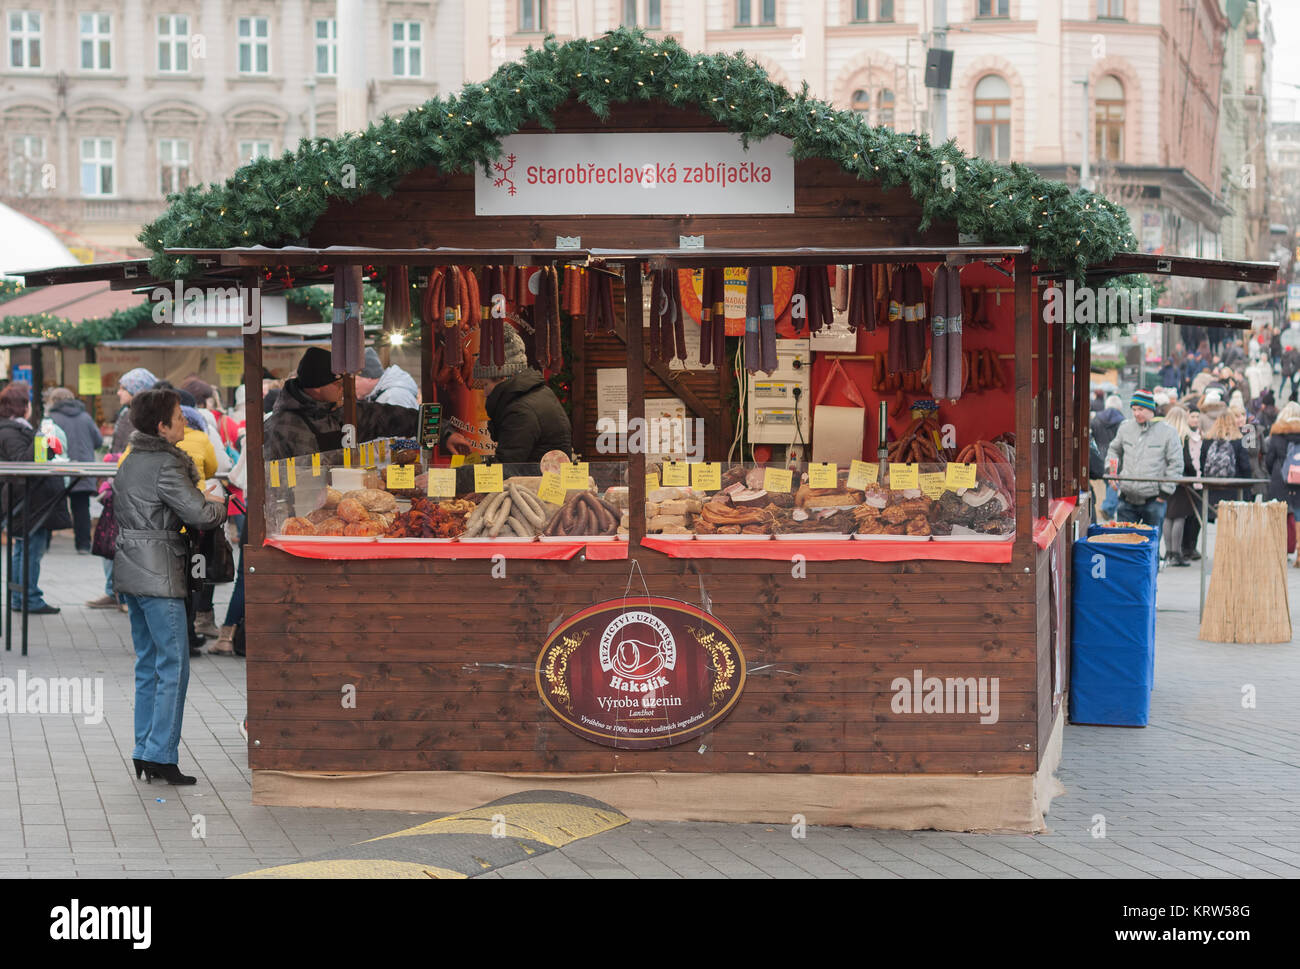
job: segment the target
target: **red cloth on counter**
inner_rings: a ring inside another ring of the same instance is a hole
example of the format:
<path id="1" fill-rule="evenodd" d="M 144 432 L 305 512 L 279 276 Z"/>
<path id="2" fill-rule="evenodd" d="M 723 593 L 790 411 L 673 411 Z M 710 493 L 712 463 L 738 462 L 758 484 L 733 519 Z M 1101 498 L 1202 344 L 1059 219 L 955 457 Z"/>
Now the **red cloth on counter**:
<path id="1" fill-rule="evenodd" d="M 950 541 L 908 542 L 874 541 L 766 541 L 742 542 L 675 540 L 646 535 L 643 545 L 676 558 L 745 559 L 789 561 L 796 553 L 809 561 L 857 560 L 876 561 L 939 560 L 1005 564 L 1011 561 L 1014 541 Z"/>
<path id="2" fill-rule="evenodd" d="M 629 541 L 615 541 L 613 542 L 594 542 L 586 545 L 585 554 L 588 561 L 595 561 L 624 560 L 628 558 L 628 551 Z"/>
<path id="3" fill-rule="evenodd" d="M 418 558 L 463 559 L 489 559 L 498 554 L 510 559 L 565 560 L 573 558 L 586 544 L 581 541 L 559 543 L 519 542 L 469 543 L 424 541 L 413 539 L 388 542 L 346 542 L 298 541 L 291 537 L 266 538 L 265 544 L 299 557 L 340 560 Z"/>

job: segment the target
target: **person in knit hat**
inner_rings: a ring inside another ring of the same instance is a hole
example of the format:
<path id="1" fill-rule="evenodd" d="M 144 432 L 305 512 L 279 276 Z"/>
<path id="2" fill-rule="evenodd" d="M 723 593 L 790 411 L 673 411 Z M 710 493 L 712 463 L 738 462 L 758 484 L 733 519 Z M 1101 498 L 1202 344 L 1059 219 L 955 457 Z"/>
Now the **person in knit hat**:
<path id="1" fill-rule="evenodd" d="M 129 418 L 129 404 L 134 396 L 144 391 L 152 389 L 159 379 L 150 371 L 142 367 L 133 369 L 122 375 L 119 381 L 117 392 L 120 408 L 116 418 L 110 448 L 111 453 L 120 454 L 126 448 L 130 435 L 134 429 Z"/>
<path id="2" fill-rule="evenodd" d="M 1154 421 L 1156 403 L 1151 393 L 1138 389 L 1130 399 L 1131 418 L 1121 424 L 1107 451 L 1108 471 L 1119 476 L 1118 486 L 1119 498 L 1116 513 L 1118 520 L 1145 523 L 1160 533 L 1167 510 L 1167 500 L 1177 487 L 1171 483 L 1128 479 L 1181 477 L 1184 468 L 1182 446 L 1178 431 L 1163 421 Z"/>
<path id="3" fill-rule="evenodd" d="M 572 455 L 572 429 L 568 416 L 555 394 L 546 384 L 541 373 L 529 367 L 523 341 L 512 325 L 505 325 L 505 360 L 501 366 L 485 365 L 480 361 L 474 366 L 474 379 L 485 382 L 486 399 L 485 407 L 489 420 L 488 431 L 496 445 L 495 458 L 498 463 L 537 463 L 548 451 L 557 450 Z M 453 431 L 444 438 L 445 446 L 454 454 L 468 454 L 471 442 L 463 435 Z"/>

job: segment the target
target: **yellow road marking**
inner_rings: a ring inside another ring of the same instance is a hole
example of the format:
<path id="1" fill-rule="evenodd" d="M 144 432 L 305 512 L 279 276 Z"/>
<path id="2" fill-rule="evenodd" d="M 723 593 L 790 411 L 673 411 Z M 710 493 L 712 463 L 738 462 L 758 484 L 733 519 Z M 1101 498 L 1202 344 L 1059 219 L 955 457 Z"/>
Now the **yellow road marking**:
<path id="1" fill-rule="evenodd" d="M 335 860 L 308 861 L 264 869 L 233 876 L 238 879 L 261 878 L 345 879 L 396 878 L 412 878 L 467 879 L 464 873 L 438 867 L 408 862 L 377 859 L 333 859 Z"/>
<path id="2" fill-rule="evenodd" d="M 502 824 L 507 836 L 523 837 L 554 847 L 562 847 L 576 840 L 604 832 L 628 823 L 629 819 L 620 815 L 611 815 L 584 805 L 537 802 L 516 803 L 471 809 L 371 840 L 377 841 L 400 837 L 455 833 L 492 834 L 496 824 Z M 493 821 L 497 815 L 503 816 L 502 822 Z"/>

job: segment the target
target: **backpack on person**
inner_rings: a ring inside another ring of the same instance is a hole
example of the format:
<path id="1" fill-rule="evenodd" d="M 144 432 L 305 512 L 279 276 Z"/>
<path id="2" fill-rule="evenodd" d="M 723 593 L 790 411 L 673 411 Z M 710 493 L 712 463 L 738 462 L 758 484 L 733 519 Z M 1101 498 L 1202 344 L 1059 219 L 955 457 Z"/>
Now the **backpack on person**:
<path id="1" fill-rule="evenodd" d="M 1282 469 L 1284 479 L 1289 486 L 1300 486 L 1300 442 L 1292 442 L 1287 444 L 1287 450 Z"/>
<path id="2" fill-rule="evenodd" d="M 1236 464 L 1235 453 L 1232 442 L 1224 439 L 1217 439 L 1210 442 L 1202 470 L 1202 476 L 1206 478 L 1234 478 L 1236 473 Z"/>

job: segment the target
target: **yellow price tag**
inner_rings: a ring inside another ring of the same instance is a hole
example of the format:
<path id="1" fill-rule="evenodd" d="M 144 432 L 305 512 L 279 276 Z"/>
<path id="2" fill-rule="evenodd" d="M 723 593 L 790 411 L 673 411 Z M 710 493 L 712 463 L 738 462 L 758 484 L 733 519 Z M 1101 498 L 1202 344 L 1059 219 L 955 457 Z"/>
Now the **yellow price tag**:
<path id="1" fill-rule="evenodd" d="M 103 391 L 100 367 L 99 363 L 83 363 L 78 365 L 78 393 L 84 395 L 99 395 Z"/>
<path id="2" fill-rule="evenodd" d="M 451 456 L 450 467 L 457 468 L 465 465 L 468 461 L 468 456 L 461 454 L 455 454 Z"/>
<path id="3" fill-rule="evenodd" d="M 913 489 L 919 489 L 919 466 L 914 464 L 894 463 L 890 462 L 889 469 L 890 489 L 895 491 Z"/>
<path id="4" fill-rule="evenodd" d="M 237 387 L 243 382 L 243 364 L 242 353 L 224 353 L 216 355 L 215 364 L 219 379 L 220 387 Z"/>
<path id="5" fill-rule="evenodd" d="M 791 469 L 775 468 L 765 468 L 763 482 L 763 489 L 769 492 L 788 493 L 792 490 L 793 482 L 793 473 Z"/>
<path id="6" fill-rule="evenodd" d="M 439 498 L 454 498 L 456 494 L 456 473 L 454 468 L 431 468 L 428 473 L 427 493 L 428 497 Z"/>
<path id="7" fill-rule="evenodd" d="M 47 459 L 47 447 L 46 438 L 42 436 L 36 436 L 34 439 L 34 462 L 39 463 L 45 463 Z"/>
<path id="8" fill-rule="evenodd" d="M 951 489 L 976 488 L 976 465 L 972 463 L 954 463 L 947 464 L 946 475 L 946 486 Z"/>
<path id="9" fill-rule="evenodd" d="M 413 489 L 415 485 L 415 465 L 400 465 L 392 464 L 387 467 L 386 479 L 387 489 Z"/>
<path id="10" fill-rule="evenodd" d="M 486 465 L 478 464 L 474 468 L 474 483 L 475 491 L 479 493 L 495 493 L 503 491 L 504 487 L 503 478 L 503 465 L 499 464 Z"/>
<path id="11" fill-rule="evenodd" d="M 272 461 L 269 466 L 270 486 L 274 488 L 280 487 L 280 470 L 278 461 Z"/>
<path id="12" fill-rule="evenodd" d="M 286 468 L 286 480 L 287 486 L 291 488 L 296 487 L 296 466 L 295 459 L 290 458 L 285 460 Z"/>
<path id="13" fill-rule="evenodd" d="M 663 486 L 668 487 L 689 487 L 689 474 L 688 465 L 684 462 L 668 461 L 663 464 L 662 469 Z"/>
<path id="14" fill-rule="evenodd" d="M 318 477 L 321 475 L 321 456 L 318 452 L 311 455 L 311 461 L 312 477 Z"/>
<path id="15" fill-rule="evenodd" d="M 838 487 L 838 465 L 826 463 L 810 464 L 808 471 L 809 477 L 809 487 L 819 489 L 833 489 Z"/>
<path id="16" fill-rule="evenodd" d="M 849 488 L 865 490 L 867 486 L 877 483 L 879 479 L 879 468 L 877 464 L 858 460 L 852 460 L 847 484 Z"/>
<path id="17" fill-rule="evenodd" d="M 589 466 L 587 462 L 565 464 L 561 467 L 560 482 L 565 490 L 574 489 L 586 490 L 589 486 Z"/>
<path id="18" fill-rule="evenodd" d="M 561 475 L 551 472 L 543 473 L 541 482 L 538 491 L 538 497 L 544 502 L 556 505 L 563 505 L 566 495 L 566 490 L 562 483 Z"/>
<path id="19" fill-rule="evenodd" d="M 691 464 L 691 485 L 693 489 L 703 491 L 715 491 L 721 489 L 721 465 L 716 462 L 702 462 Z"/>
<path id="20" fill-rule="evenodd" d="M 919 485 L 923 495 L 933 500 L 941 497 L 946 488 L 946 476 L 944 472 L 919 473 Z"/>
<path id="21" fill-rule="evenodd" d="M 351 448 L 344 448 L 342 453 L 343 461 L 343 465 L 346 469 L 351 467 L 351 456 L 352 452 Z"/>
<path id="22" fill-rule="evenodd" d="M 375 463 L 375 449 L 373 443 L 367 443 L 362 445 L 362 465 L 368 467 Z"/>
<path id="23" fill-rule="evenodd" d="M 645 478 L 647 495 L 660 487 L 658 474 L 652 472 L 646 474 Z"/>

